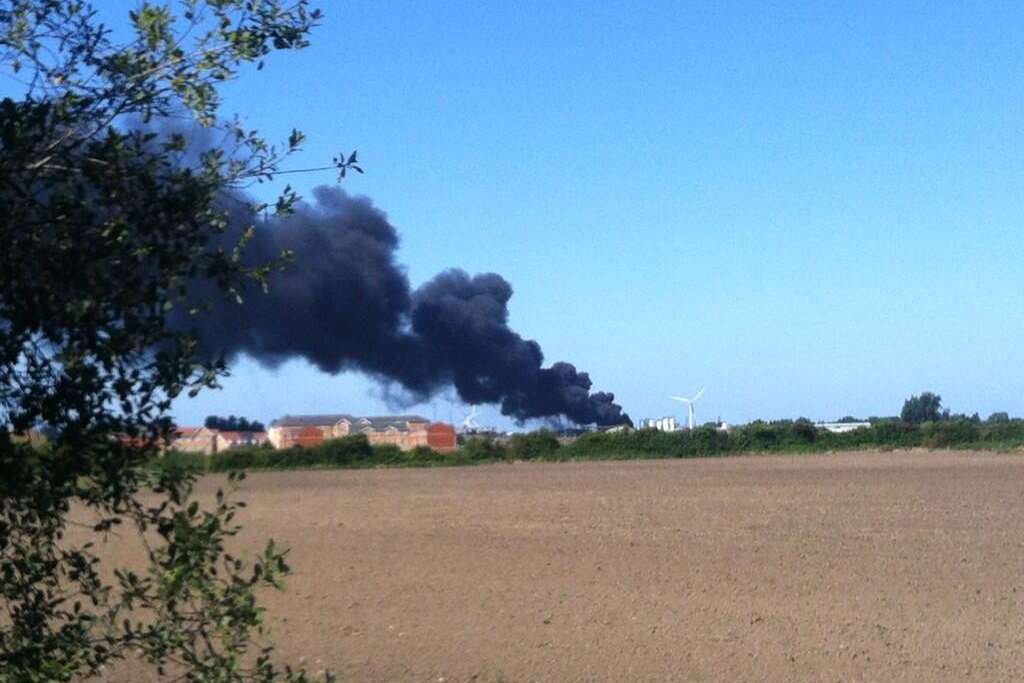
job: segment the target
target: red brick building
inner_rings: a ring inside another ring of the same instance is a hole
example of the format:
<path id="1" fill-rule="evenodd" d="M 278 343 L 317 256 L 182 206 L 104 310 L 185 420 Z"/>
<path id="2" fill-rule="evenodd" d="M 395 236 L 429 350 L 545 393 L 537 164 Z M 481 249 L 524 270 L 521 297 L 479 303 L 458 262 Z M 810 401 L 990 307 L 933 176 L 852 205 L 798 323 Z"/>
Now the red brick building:
<path id="1" fill-rule="evenodd" d="M 428 426 L 427 431 L 427 445 L 434 450 L 443 453 L 454 451 L 457 447 L 457 435 L 453 426 L 445 423 L 433 423 Z"/>

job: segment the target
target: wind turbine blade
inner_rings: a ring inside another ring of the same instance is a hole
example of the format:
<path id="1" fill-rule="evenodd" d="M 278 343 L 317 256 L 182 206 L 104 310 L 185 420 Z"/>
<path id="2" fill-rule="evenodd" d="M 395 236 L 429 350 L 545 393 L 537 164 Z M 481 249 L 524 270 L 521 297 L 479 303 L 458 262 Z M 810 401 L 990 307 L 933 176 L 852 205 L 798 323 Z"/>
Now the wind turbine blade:
<path id="1" fill-rule="evenodd" d="M 706 388 L 707 387 L 703 387 L 693 398 L 692 400 L 695 401 L 700 398 L 703 394 Z"/>
<path id="2" fill-rule="evenodd" d="M 690 402 L 690 399 L 684 398 L 685 397 L 673 396 L 669 396 L 670 399 L 688 403 Z"/>

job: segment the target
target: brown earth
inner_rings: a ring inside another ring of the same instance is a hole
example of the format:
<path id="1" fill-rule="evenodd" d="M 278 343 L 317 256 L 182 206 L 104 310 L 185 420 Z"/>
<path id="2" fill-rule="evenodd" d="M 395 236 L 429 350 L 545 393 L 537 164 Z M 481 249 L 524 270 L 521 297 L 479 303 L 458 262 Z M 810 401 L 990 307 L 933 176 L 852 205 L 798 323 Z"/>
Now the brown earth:
<path id="1" fill-rule="evenodd" d="M 667 461 L 503 465 L 447 469 L 291 472 L 252 474 L 245 485 L 247 540 L 272 537 L 290 546 L 295 572 L 285 593 L 265 595 L 282 660 L 332 668 L 349 681 L 893 681 L 1024 681 L 1024 458 L 1011 455 L 934 452 L 869 453 Z M 133 666 L 117 680 L 147 680 Z M 223 480 L 210 477 L 201 486 L 209 493 Z"/>

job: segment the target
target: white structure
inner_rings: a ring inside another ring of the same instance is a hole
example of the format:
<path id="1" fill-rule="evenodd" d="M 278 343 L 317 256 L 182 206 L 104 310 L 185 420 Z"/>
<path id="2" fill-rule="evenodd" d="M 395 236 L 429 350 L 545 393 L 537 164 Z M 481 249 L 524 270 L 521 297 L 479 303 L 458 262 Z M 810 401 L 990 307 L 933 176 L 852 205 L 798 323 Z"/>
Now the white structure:
<path id="1" fill-rule="evenodd" d="M 659 419 L 651 418 L 644 418 L 639 421 L 638 429 L 654 429 L 666 432 L 673 432 L 678 430 L 678 426 L 674 417 L 667 416 Z"/>
<path id="2" fill-rule="evenodd" d="M 817 428 L 826 430 L 833 433 L 847 433 L 859 429 L 871 427 L 871 422 L 820 422 L 815 425 Z"/>
<path id="3" fill-rule="evenodd" d="M 695 404 L 705 391 L 706 387 L 703 387 L 696 395 L 691 398 L 687 398 L 678 396 L 670 396 L 671 399 L 686 403 L 688 408 L 688 429 L 692 430 L 696 427 Z"/>

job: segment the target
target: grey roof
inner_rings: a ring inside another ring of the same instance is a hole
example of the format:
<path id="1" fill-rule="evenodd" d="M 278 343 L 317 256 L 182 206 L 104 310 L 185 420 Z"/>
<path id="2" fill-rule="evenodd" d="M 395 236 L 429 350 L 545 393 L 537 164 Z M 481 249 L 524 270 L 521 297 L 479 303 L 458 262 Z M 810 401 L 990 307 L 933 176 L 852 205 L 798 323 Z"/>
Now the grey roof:
<path id="1" fill-rule="evenodd" d="M 286 415 L 271 422 L 271 426 L 332 426 L 344 420 L 354 422 L 356 418 L 347 414 L 325 414 L 323 415 L 297 415 L 299 416 Z"/>
<path id="2" fill-rule="evenodd" d="M 377 416 L 361 417 L 356 419 L 355 424 L 362 430 L 369 429 L 373 431 L 383 431 L 392 427 L 398 431 L 402 432 L 409 431 L 409 422 L 429 422 L 426 419 L 416 415 L 398 415 L 396 416 Z"/>
<path id="3" fill-rule="evenodd" d="M 363 429 L 368 427 L 374 431 L 382 431 L 392 426 L 399 431 L 408 431 L 409 422 L 430 422 L 426 418 L 416 415 L 375 416 L 367 417 L 357 417 L 347 414 L 329 414 L 327 415 L 307 415 L 295 416 L 287 415 L 272 422 L 271 426 L 283 427 L 304 426 L 332 426 L 345 419 L 359 429 Z"/>

